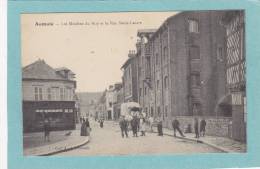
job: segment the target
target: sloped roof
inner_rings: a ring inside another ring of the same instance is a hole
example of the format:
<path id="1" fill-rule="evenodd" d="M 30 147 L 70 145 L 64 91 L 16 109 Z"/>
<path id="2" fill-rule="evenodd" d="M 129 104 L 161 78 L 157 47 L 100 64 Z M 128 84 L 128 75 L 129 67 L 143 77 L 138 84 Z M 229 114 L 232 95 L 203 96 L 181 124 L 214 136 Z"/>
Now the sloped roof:
<path id="1" fill-rule="evenodd" d="M 40 79 L 57 80 L 68 80 L 56 72 L 56 70 L 52 68 L 52 67 L 45 63 L 45 61 L 40 59 L 29 65 L 24 67 L 22 73 L 22 78 L 25 79 Z"/>

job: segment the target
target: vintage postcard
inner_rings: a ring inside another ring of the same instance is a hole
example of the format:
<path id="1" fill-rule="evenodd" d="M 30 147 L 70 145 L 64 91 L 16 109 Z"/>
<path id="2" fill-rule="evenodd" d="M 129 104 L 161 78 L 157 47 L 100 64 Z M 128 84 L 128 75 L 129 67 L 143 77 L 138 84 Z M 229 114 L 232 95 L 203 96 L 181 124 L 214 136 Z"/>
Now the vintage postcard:
<path id="1" fill-rule="evenodd" d="M 254 145 L 252 138 L 253 130 L 252 125 L 258 117 L 252 118 L 252 94 L 248 93 L 248 79 L 252 78 L 248 66 L 252 61 L 253 56 L 248 54 L 250 44 L 248 39 L 252 37 L 248 30 L 252 21 L 247 19 L 251 17 L 244 7 L 226 9 L 192 9 L 152 10 L 148 11 L 132 10 L 90 11 L 92 10 L 78 11 L 64 10 L 59 12 L 42 10 L 35 12 L 25 10 L 14 17 L 19 18 L 18 28 L 20 54 L 13 55 L 20 60 L 15 63 L 15 69 L 19 69 L 20 74 L 16 80 L 20 90 L 19 98 L 11 96 L 20 107 L 19 122 L 15 126 L 20 128 L 16 134 L 11 134 L 11 138 L 20 140 L 22 144 L 17 144 L 18 154 L 11 151 L 10 157 L 18 156 L 26 163 L 22 168 L 30 166 L 30 161 L 43 163 L 49 168 L 48 161 L 58 159 L 61 163 L 54 164 L 59 168 L 85 168 L 81 164 L 85 159 L 92 167 L 101 168 L 105 166 L 102 161 L 109 160 L 107 167 L 111 166 L 118 161 L 118 167 L 123 166 L 126 160 L 133 160 L 133 164 L 127 167 L 138 168 L 138 164 L 152 164 L 151 159 L 162 161 L 149 168 L 153 168 L 172 159 L 179 159 L 182 164 L 174 163 L 174 168 L 198 168 L 247 166 L 248 158 L 260 152 L 252 149 Z M 169 168 L 171 164 L 162 164 L 163 168 Z M 198 161 L 191 164 L 188 159 Z M 252 163 L 258 163 L 254 156 Z M 203 159 L 208 162 L 202 164 Z M 258 122 L 255 128 L 259 129 Z M 73 157 L 73 161 L 67 160 Z"/>

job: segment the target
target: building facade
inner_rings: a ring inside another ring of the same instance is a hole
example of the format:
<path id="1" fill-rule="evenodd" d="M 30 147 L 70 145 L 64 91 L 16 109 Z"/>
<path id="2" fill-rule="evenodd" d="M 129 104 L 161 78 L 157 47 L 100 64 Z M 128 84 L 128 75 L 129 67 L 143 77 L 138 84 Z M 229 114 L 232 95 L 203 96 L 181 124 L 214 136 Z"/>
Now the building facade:
<path id="1" fill-rule="evenodd" d="M 53 129 L 74 129 L 77 116 L 77 111 L 80 109 L 76 106 L 76 102 L 75 91 L 76 87 L 75 74 L 67 68 L 54 69 L 48 65 L 42 60 L 39 60 L 23 68 L 22 77 L 23 106 L 23 128 L 24 132 L 39 131 L 43 129 L 43 122 L 46 117 L 50 120 Z"/>
<path id="2" fill-rule="evenodd" d="M 136 44 L 136 48 L 137 50 L 136 55 L 138 62 L 137 76 L 138 80 L 138 101 L 143 109 L 144 113 L 149 113 L 149 115 L 153 116 L 153 112 L 152 100 L 150 99 L 154 99 L 154 98 L 152 94 L 150 79 L 151 81 L 151 63 L 150 65 L 151 59 L 150 61 L 151 56 L 151 52 L 152 48 L 151 43 L 148 43 L 148 42 L 152 36 L 156 31 L 155 29 L 145 29 L 141 30 L 138 30 L 137 37 L 138 35 L 139 39 Z"/>
<path id="3" fill-rule="evenodd" d="M 247 121 L 246 98 L 246 81 L 245 72 L 246 68 L 245 59 L 245 20 L 244 11 L 229 11 L 225 13 L 225 14 L 222 20 L 223 24 L 226 29 L 226 44 L 227 50 L 226 54 L 227 58 L 227 67 L 226 71 L 227 85 L 229 89 L 229 93 L 228 97 L 232 98 L 231 99 L 232 111 L 232 137 L 233 139 L 245 142 L 246 140 L 246 125 Z"/>
<path id="4" fill-rule="evenodd" d="M 110 85 L 108 90 L 106 92 L 106 104 L 107 114 L 108 120 L 115 120 L 119 119 L 120 115 L 121 104 L 123 101 L 123 94 L 122 83 L 115 83 L 114 85 Z"/>
<path id="5" fill-rule="evenodd" d="M 121 68 L 123 71 L 123 76 L 122 78 L 123 84 L 124 102 L 138 102 L 138 80 L 137 76 L 138 59 L 137 59 L 135 51 L 129 51 L 128 58 Z"/>
<path id="6" fill-rule="evenodd" d="M 155 117 L 160 118 L 165 122 L 165 125 L 169 126 L 172 118 L 176 116 L 231 116 L 230 108 L 226 107 L 219 108 L 221 100 L 226 94 L 227 90 L 226 85 L 225 70 L 226 66 L 225 57 L 225 28 L 218 23 L 225 12 L 207 11 L 200 12 L 182 12 L 167 19 L 160 27 L 157 31 L 139 31 L 138 34 L 141 40 L 137 42 L 137 53 L 140 58 L 139 63 L 138 77 L 139 83 L 139 101 L 147 113 Z M 144 42 L 143 38 L 147 39 Z M 141 54 L 138 53 L 140 50 Z"/>

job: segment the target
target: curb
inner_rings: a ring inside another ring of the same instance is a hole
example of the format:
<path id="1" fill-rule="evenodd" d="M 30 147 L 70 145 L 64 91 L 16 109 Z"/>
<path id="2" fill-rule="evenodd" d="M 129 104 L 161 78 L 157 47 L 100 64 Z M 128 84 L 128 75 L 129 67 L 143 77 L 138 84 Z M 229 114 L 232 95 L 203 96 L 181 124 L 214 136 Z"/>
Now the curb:
<path id="1" fill-rule="evenodd" d="M 226 153 L 230 153 L 232 152 L 226 149 L 210 143 L 206 142 L 201 140 L 195 139 L 184 137 L 176 136 L 175 138 L 186 140 L 198 143 L 204 144 L 214 148 L 222 152 Z M 166 133 L 163 134 L 169 136 L 171 137 L 175 137 L 173 135 Z M 154 131 L 153 131 L 150 133 L 158 133 Z"/>
<path id="2" fill-rule="evenodd" d="M 47 152 L 36 154 L 32 155 L 35 156 L 48 156 L 56 154 L 63 152 L 64 152 L 74 149 L 78 148 L 86 144 L 90 141 L 90 137 L 88 136 L 83 142 L 67 147 L 66 146 L 61 148 L 62 149 L 56 150 L 55 150 Z"/>
<path id="3" fill-rule="evenodd" d="M 53 151 L 46 153 L 40 154 L 37 156 L 48 156 L 56 154 L 63 152 L 64 152 L 74 149 L 78 148 L 86 144 L 90 141 L 90 137 L 88 136 L 85 141 L 84 141 L 81 143 L 74 145 L 71 146 L 67 148 L 68 147 L 64 147 L 63 149 L 57 151 Z"/>

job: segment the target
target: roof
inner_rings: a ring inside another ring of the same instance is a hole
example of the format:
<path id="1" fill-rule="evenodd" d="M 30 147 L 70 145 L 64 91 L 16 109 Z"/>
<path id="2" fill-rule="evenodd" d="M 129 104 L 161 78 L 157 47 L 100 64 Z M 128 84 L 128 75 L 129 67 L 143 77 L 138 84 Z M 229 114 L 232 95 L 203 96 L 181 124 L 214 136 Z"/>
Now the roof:
<path id="1" fill-rule="evenodd" d="M 139 29 L 137 33 L 137 36 L 141 36 L 143 34 L 151 34 L 156 32 L 158 30 L 156 29 Z"/>
<path id="2" fill-rule="evenodd" d="M 129 57 L 131 58 L 128 58 L 121 68 L 121 69 L 124 68 L 130 64 L 130 61 L 134 59 L 134 57 Z"/>
<path id="3" fill-rule="evenodd" d="M 55 71 L 67 71 L 71 74 L 75 75 L 75 73 L 74 73 L 69 69 L 65 67 L 61 67 L 59 68 L 55 68 Z"/>
<path id="4" fill-rule="evenodd" d="M 47 64 L 46 64 L 44 60 L 38 59 L 40 60 L 38 60 L 27 66 L 23 67 L 22 74 L 22 78 L 25 79 L 38 79 L 55 80 L 68 80 L 60 74 L 53 68 Z"/>

